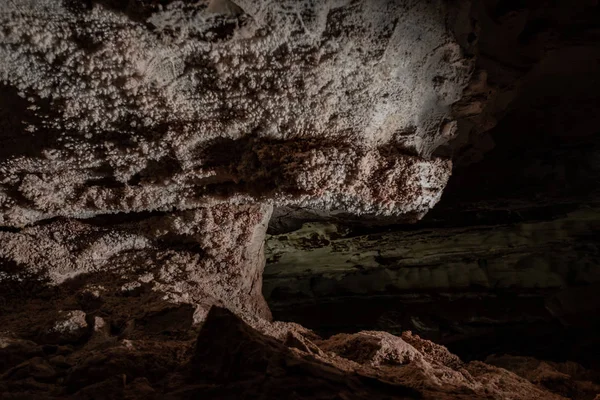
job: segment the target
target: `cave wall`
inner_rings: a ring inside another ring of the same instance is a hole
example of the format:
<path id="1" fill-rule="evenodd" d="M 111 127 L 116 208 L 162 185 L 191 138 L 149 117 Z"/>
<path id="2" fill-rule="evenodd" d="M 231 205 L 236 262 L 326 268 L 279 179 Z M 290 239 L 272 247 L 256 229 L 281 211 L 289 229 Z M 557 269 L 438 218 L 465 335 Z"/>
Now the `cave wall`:
<path id="1" fill-rule="evenodd" d="M 200 1 L 27 0 L 0 2 L 0 398 L 146 399 L 159 398 L 432 398 L 591 399 L 600 391 L 594 362 L 597 302 L 593 300 L 598 281 L 597 145 L 598 7 L 595 1 L 302 1 Z M 521 356 L 489 355 L 513 351 Z"/>
<path id="2" fill-rule="evenodd" d="M 3 118 L 0 202 L 0 224 L 18 227 L 57 216 L 85 218 L 99 214 L 192 208 L 224 201 L 242 203 L 259 201 L 362 214 L 406 215 L 410 220 L 420 217 L 438 201 L 452 167 L 448 158 L 430 157 L 437 147 L 453 138 L 455 127 L 451 107 L 459 99 L 472 71 L 472 59 L 454 39 L 445 18 L 467 11 L 441 2 L 289 2 L 270 7 L 267 2 L 234 3 L 224 0 L 188 4 L 176 2 L 165 6 L 142 1 L 130 5 L 107 2 L 40 1 L 3 2 L 0 11 L 3 29 L 0 33 L 0 79 L 3 83 Z"/>

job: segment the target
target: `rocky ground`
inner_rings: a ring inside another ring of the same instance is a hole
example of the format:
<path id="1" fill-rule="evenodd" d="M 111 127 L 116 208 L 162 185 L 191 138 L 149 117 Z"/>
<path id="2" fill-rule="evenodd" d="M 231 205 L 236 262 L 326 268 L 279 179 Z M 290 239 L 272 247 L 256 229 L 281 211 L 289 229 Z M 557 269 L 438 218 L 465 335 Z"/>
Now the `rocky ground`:
<path id="1" fill-rule="evenodd" d="M 548 363 L 525 357 L 492 357 L 485 363 L 477 361 L 465 363 L 445 348 L 407 332 L 400 337 L 382 332 L 367 331 L 352 335 L 340 334 L 324 340 L 309 331 L 292 328 L 279 340 L 252 328 L 228 310 L 216 307 L 211 308 L 196 337 L 176 337 L 174 333 L 181 330 L 181 312 L 162 313 L 162 318 L 155 320 L 154 331 L 165 336 L 151 339 L 124 339 L 124 334 L 118 335 L 99 317 L 86 321 L 86 313 L 79 311 L 66 315 L 63 324 L 53 326 L 56 344 L 43 345 L 29 340 L 4 338 L 0 342 L 2 377 L 0 384 L 3 399 L 38 399 L 61 398 L 86 399 L 185 399 L 208 398 L 222 399 L 257 398 L 324 399 L 468 399 L 476 398 L 499 399 L 593 399 L 600 388 L 597 373 L 589 371 L 574 363 Z"/>

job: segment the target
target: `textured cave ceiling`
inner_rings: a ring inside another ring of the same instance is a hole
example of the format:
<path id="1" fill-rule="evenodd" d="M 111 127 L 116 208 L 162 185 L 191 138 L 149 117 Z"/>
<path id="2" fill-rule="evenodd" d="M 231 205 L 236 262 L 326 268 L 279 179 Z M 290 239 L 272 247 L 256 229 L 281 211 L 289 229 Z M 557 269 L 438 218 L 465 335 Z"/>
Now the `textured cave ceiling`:
<path id="1" fill-rule="evenodd" d="M 174 1 L 126 0 L 0 0 L 0 399 L 260 399 L 566 399 L 595 399 L 600 393 L 600 297 L 600 196 L 600 6 L 597 1 L 443 0 L 238 0 Z"/>

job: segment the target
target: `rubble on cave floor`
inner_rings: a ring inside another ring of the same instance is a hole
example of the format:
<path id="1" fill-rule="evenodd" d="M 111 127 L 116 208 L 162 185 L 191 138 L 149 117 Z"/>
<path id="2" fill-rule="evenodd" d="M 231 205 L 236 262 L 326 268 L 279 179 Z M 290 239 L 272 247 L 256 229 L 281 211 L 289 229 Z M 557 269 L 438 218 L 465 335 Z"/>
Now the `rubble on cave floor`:
<path id="1" fill-rule="evenodd" d="M 486 398 L 493 399 L 591 399 L 599 389 L 598 375 L 574 363 L 561 364 L 541 362 L 533 359 L 503 356 L 491 358 L 488 363 L 476 362 L 464 363 L 445 348 L 406 332 L 400 337 L 382 332 L 366 332 L 323 339 L 308 331 L 299 331 L 292 326 L 285 342 L 255 329 L 228 310 L 216 306 L 211 308 L 197 335 L 189 339 L 147 336 L 129 340 L 127 333 L 118 335 L 104 328 L 111 321 L 95 322 L 86 340 L 68 344 L 42 344 L 3 336 L 0 340 L 0 399 L 185 399 L 208 398 L 220 399 L 259 398 L 320 399 L 452 399 Z"/>

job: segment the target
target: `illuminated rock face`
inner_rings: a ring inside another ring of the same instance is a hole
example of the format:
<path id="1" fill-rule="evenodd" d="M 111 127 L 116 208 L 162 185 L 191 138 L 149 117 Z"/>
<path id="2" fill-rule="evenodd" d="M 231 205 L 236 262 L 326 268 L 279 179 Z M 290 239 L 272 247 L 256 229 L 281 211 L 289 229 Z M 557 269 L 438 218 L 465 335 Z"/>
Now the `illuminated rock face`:
<path id="1" fill-rule="evenodd" d="M 450 15 L 443 2 L 280 2 L 275 6 L 267 2 L 232 3 L 228 0 L 161 6 L 148 2 L 37 1 L 0 3 L 0 227 L 0 312 L 2 358 L 0 392 L 34 396 L 38 389 L 55 396 L 94 396 L 93 387 L 107 379 L 95 364 L 94 351 L 136 367 L 142 379 L 127 396 L 146 396 L 165 371 L 184 365 L 194 338 L 212 305 L 227 307 L 256 329 L 282 340 L 307 330 L 289 323 L 274 323 L 262 294 L 263 245 L 272 206 L 295 206 L 323 213 L 394 216 L 414 222 L 437 203 L 452 171 L 450 158 L 431 157 L 436 148 L 452 139 L 456 126 L 450 111 L 470 79 L 472 64 L 445 24 Z M 150 345 L 143 356 L 162 364 L 157 372 L 126 351 L 137 352 L 139 340 Z M 22 386 L 20 379 L 25 375 L 43 380 L 43 387 Z M 166 347 L 177 353 L 167 361 L 161 358 Z M 48 357 L 38 352 L 38 346 L 52 346 Z M 105 392 L 120 397 L 111 382 Z"/>
<path id="2" fill-rule="evenodd" d="M 201 322 L 211 304 L 225 305 L 256 325 L 271 315 L 262 296 L 263 241 L 272 206 L 294 206 L 322 213 L 395 216 L 405 220 L 417 221 L 438 201 L 451 173 L 451 159 L 431 156 L 436 148 L 452 139 L 456 126 L 450 107 L 458 101 L 472 74 L 473 62 L 453 36 L 449 20 L 464 18 L 469 7 L 448 7 L 442 2 L 279 2 L 276 7 L 266 2 L 233 3 L 227 0 L 187 4 L 174 2 L 163 7 L 149 1 L 127 4 L 109 1 L 87 2 L 42 0 L 0 4 L 1 143 L 0 158 L 0 225 L 9 229 L 0 233 L 3 286 L 11 299 L 28 295 L 17 283 L 26 282 L 55 300 L 55 312 L 67 313 L 69 301 L 92 296 L 105 312 L 119 314 L 122 306 L 134 315 L 137 301 L 119 304 L 118 296 L 142 297 L 145 311 L 160 312 L 166 304 L 191 306 L 194 324 Z M 26 316 L 34 306 L 28 299 L 12 313 Z M 80 282 L 59 301 L 55 290 Z M 27 336 L 27 324 L 13 327 Z"/>
<path id="3" fill-rule="evenodd" d="M 4 147 L 0 164 L 0 223 L 16 227 L 54 216 L 87 217 L 103 213 L 154 210 L 187 209 L 218 201 L 243 202 L 259 201 L 360 214 L 404 215 L 417 219 L 437 202 L 450 175 L 451 161 L 430 157 L 437 147 L 450 141 L 456 129 L 450 106 L 459 100 L 472 72 L 472 59 L 465 56 L 445 22 L 460 9 L 448 10 L 442 1 L 281 2 L 275 7 L 264 2 L 232 3 L 226 0 L 193 5 L 139 6 L 136 12 L 111 8 L 112 2 L 91 3 L 37 1 L 2 4 L 0 15 L 4 29 L 0 33 L 0 79 L 4 82 L 3 97 L 10 115 L 2 122 Z"/>
<path id="4" fill-rule="evenodd" d="M 0 283 L 3 292 L 12 297 L 28 297 L 27 291 L 22 289 L 17 283 L 26 280 L 35 288 L 52 296 L 55 301 L 44 305 L 38 312 L 50 312 L 57 308 L 69 307 L 62 304 L 89 298 L 100 303 L 106 312 L 118 314 L 122 311 L 141 318 L 146 313 L 158 312 L 168 304 L 185 305 L 191 308 L 194 323 L 200 323 L 212 304 L 225 305 L 245 316 L 270 319 L 270 312 L 262 296 L 262 282 L 264 237 L 271 211 L 270 207 L 262 205 L 233 206 L 223 204 L 212 207 L 146 216 L 138 221 L 84 220 L 60 220 L 37 226 L 25 228 L 18 232 L 0 232 L 0 259 L 6 267 L 2 272 Z M 30 313 L 36 299 L 29 299 L 12 311 L 14 315 Z M 80 283 L 58 297 L 52 288 L 70 286 L 74 280 Z M 21 329 L 30 330 L 24 318 Z M 119 297 L 131 297 L 129 301 L 119 301 Z"/>
<path id="5" fill-rule="evenodd" d="M 598 281 L 597 207 L 581 208 L 580 190 L 599 178 L 595 141 L 578 145 L 586 151 L 565 157 L 552 153 L 552 172 L 522 148 L 544 149 L 544 138 L 533 134 L 521 148 L 517 136 L 551 125 L 554 139 L 568 135 L 564 122 L 576 118 L 581 133 L 598 126 L 592 113 L 559 114 L 565 101 L 579 111 L 597 99 L 593 3 L 584 1 L 528 9 L 521 2 L 420 0 L 233 1 L 0 0 L 0 398 L 148 399 L 223 398 L 429 398 L 433 399 L 500 398 L 594 398 L 599 376 L 582 366 L 499 356 L 483 361 L 502 340 L 518 353 L 524 334 L 489 335 L 490 327 L 519 324 L 521 318 L 541 329 L 565 355 L 596 354 L 593 340 L 562 342 L 555 330 L 594 326 L 598 302 L 590 301 Z M 561 182 L 552 194 L 569 194 L 568 208 L 539 213 L 540 198 L 525 200 L 523 193 L 546 193 L 527 179 L 542 175 L 538 182 Z M 523 160 L 506 162 L 492 153 L 490 163 L 462 170 L 454 185 L 447 185 L 454 164 L 462 168 L 483 157 L 501 136 L 500 148 Z M 464 193 L 485 194 L 490 181 L 497 195 L 528 187 L 518 198 L 495 205 L 493 196 L 463 203 Z M 541 97 L 563 101 L 547 101 L 553 120 L 536 111 Z M 483 350 L 474 356 L 450 341 L 460 339 Z M 390 225 L 421 220 L 447 191 L 444 203 L 418 225 Z M 585 174 L 573 173 L 573 158 L 586 163 Z M 428 339 L 453 345 L 466 360 Z M 516 110 L 490 132 L 511 103 Z M 399 297 L 416 306 L 401 308 Z M 540 322 L 540 309 L 553 318 Z M 571 83 L 572 68 L 582 79 Z M 307 323 L 314 331 L 287 320 Z M 544 89 L 549 78 L 557 85 Z"/>

